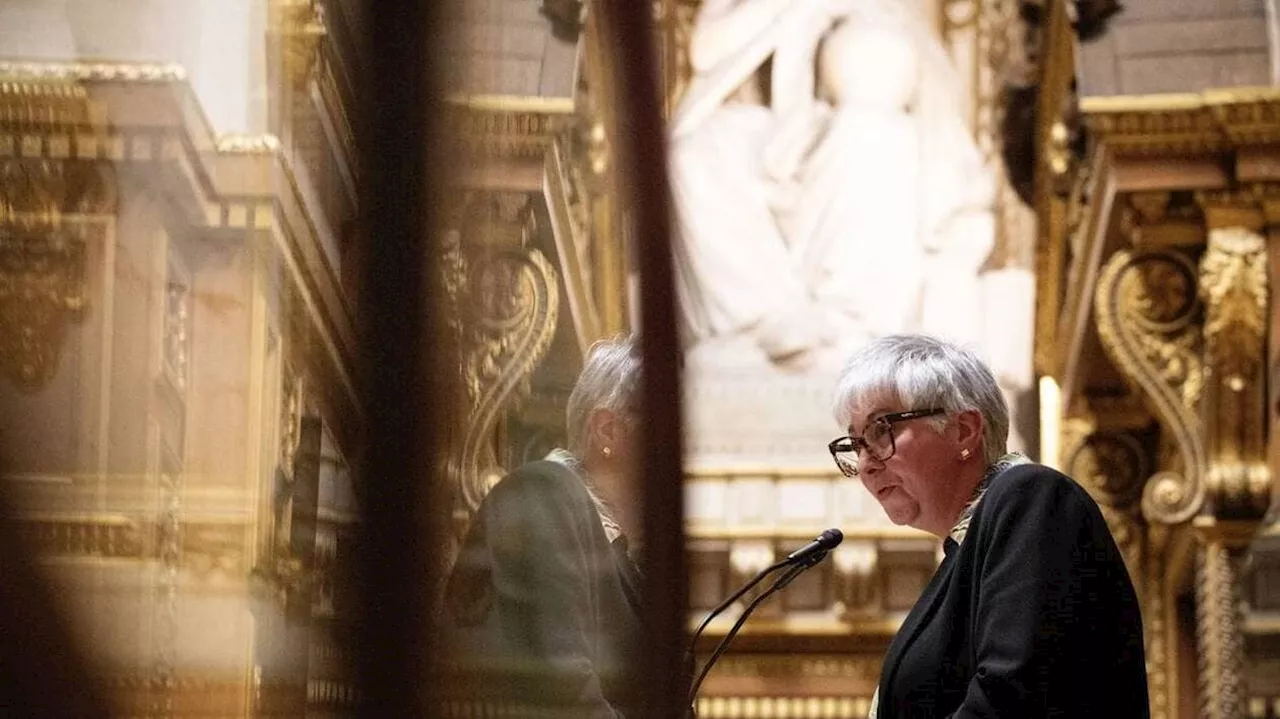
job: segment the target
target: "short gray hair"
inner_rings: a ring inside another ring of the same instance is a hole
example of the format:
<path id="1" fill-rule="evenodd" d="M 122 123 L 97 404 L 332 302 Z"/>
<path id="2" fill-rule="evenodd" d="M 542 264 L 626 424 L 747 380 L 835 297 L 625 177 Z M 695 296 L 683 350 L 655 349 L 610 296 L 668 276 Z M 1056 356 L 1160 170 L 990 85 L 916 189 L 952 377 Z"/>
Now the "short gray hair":
<path id="1" fill-rule="evenodd" d="M 588 447 L 589 418 L 594 411 L 601 409 L 622 412 L 636 409 L 640 382 L 641 359 L 639 349 L 633 335 L 598 341 L 592 346 L 566 406 L 566 425 L 568 450 L 581 460 Z"/>
<path id="2" fill-rule="evenodd" d="M 840 427 L 849 427 L 854 407 L 860 402 L 881 396 L 901 402 L 907 410 L 940 408 L 951 414 L 976 409 L 982 416 L 984 427 L 983 449 L 986 461 L 991 464 L 1006 453 L 1010 421 L 1008 406 L 991 370 L 975 351 L 926 335 L 889 335 L 874 340 L 856 351 L 846 364 L 837 383 L 833 411 Z"/>

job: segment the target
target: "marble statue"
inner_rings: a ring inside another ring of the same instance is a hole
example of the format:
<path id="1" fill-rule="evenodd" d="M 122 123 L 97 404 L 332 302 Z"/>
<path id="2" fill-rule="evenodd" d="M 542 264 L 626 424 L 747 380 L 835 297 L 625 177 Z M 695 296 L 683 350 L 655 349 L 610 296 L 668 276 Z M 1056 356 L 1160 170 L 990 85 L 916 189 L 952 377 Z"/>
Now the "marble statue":
<path id="1" fill-rule="evenodd" d="M 746 337 L 776 366 L 809 366 L 816 356 L 840 357 L 869 336 L 914 329 L 977 341 L 981 331 L 979 269 L 994 242 L 993 179 L 962 116 L 959 83 L 949 58 L 928 23 L 928 0 L 704 0 L 691 35 L 692 79 L 672 118 L 670 144 L 672 183 L 678 220 L 677 275 L 688 339 L 692 345 Z"/>

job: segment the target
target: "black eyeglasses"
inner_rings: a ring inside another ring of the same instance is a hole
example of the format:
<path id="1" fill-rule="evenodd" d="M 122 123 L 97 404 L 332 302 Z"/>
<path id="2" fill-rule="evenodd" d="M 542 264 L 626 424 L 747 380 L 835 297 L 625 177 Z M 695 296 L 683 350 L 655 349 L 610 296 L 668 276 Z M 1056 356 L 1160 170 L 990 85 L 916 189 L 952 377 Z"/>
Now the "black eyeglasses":
<path id="1" fill-rule="evenodd" d="M 859 453 L 865 450 L 868 455 L 878 461 L 883 462 L 892 457 L 896 451 L 896 444 L 893 431 L 893 424 L 914 419 L 944 414 L 946 410 L 938 408 L 924 410 L 914 410 L 887 414 L 877 418 L 869 425 L 860 437 L 846 436 L 838 438 L 829 443 L 828 448 L 836 464 L 843 474 L 848 477 L 857 477 L 859 472 L 858 467 Z"/>

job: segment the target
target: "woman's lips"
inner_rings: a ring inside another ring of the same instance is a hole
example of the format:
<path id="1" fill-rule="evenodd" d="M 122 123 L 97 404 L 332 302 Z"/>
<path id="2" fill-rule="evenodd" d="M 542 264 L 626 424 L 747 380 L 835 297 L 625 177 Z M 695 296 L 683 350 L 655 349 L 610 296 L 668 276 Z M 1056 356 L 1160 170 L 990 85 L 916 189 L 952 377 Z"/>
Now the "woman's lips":
<path id="1" fill-rule="evenodd" d="M 895 488 L 894 486 L 887 486 L 880 489 L 875 492 L 875 496 L 879 499 L 883 499 L 887 497 Z"/>

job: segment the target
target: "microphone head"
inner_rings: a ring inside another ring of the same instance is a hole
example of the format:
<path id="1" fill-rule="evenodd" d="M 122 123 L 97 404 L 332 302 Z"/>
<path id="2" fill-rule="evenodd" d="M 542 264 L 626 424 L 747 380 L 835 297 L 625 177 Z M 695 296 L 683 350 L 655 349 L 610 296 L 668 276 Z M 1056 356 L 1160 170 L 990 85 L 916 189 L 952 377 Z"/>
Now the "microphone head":
<path id="1" fill-rule="evenodd" d="M 830 550 L 842 543 L 844 537 L 842 531 L 837 528 L 830 528 L 823 531 L 816 540 L 824 551 Z"/>

